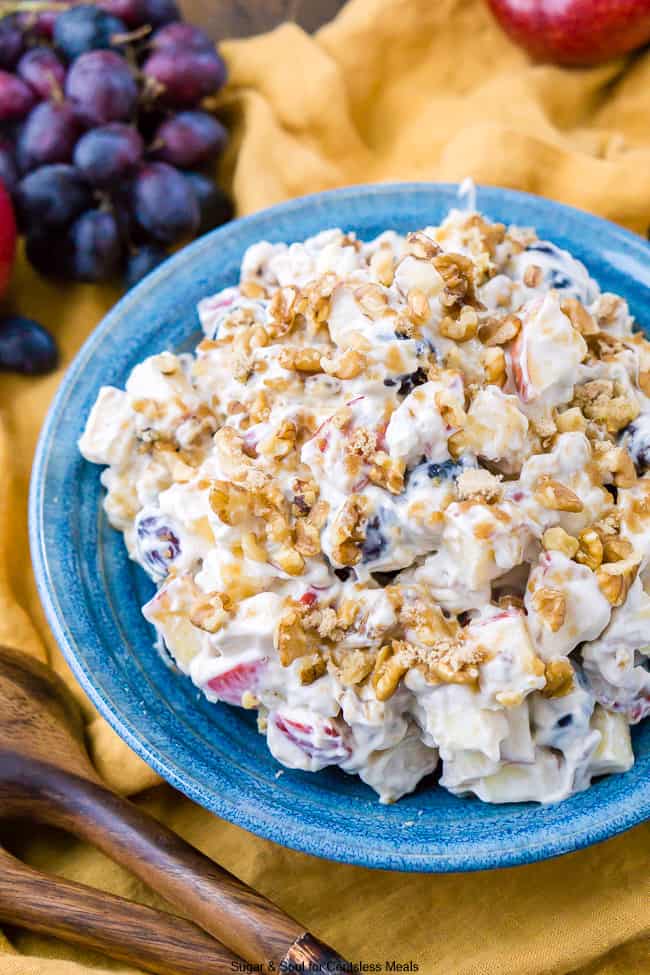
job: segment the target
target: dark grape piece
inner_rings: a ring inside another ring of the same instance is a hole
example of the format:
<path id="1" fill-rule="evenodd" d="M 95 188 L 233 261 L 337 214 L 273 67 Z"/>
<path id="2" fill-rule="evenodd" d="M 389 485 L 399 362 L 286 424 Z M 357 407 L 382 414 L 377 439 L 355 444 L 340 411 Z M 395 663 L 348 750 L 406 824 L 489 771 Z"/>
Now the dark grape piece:
<path id="1" fill-rule="evenodd" d="M 175 0 L 144 0 L 145 12 L 144 22 L 152 25 L 153 28 L 161 27 L 170 23 L 180 21 L 181 15 Z"/>
<path id="2" fill-rule="evenodd" d="M 74 150 L 74 164 L 91 185 L 102 188 L 116 185 L 134 173 L 141 162 L 144 148 L 142 139 L 135 126 L 114 122 L 102 127 L 90 130 L 81 137 Z"/>
<path id="3" fill-rule="evenodd" d="M 0 180 L 8 192 L 12 197 L 15 192 L 19 177 L 13 146 L 9 140 L 0 139 Z"/>
<path id="4" fill-rule="evenodd" d="M 73 253 L 73 274 L 76 280 L 88 282 L 101 282 L 109 280 L 115 276 L 121 262 L 122 250 L 121 236 L 116 219 L 111 212 L 100 210 L 91 210 L 82 214 L 71 227 L 70 236 Z"/>
<path id="5" fill-rule="evenodd" d="M 138 555 L 154 578 L 161 579 L 167 575 L 171 564 L 179 555 L 181 546 L 178 535 L 162 515 L 146 515 L 136 519 L 136 542 Z"/>
<path id="6" fill-rule="evenodd" d="M 618 441 L 629 453 L 632 458 L 639 476 L 645 474 L 650 467 L 650 423 L 647 418 L 647 414 L 643 414 L 622 430 Z"/>
<path id="7" fill-rule="evenodd" d="M 197 233 L 202 235 L 232 219 L 234 212 L 232 201 L 222 188 L 217 185 L 213 180 L 201 173 L 189 171 L 183 174 L 187 182 L 192 186 L 198 202 L 200 214 L 200 221 Z"/>
<path id="8" fill-rule="evenodd" d="M 36 375 L 50 372 L 58 365 L 58 351 L 54 339 L 46 329 L 34 320 L 21 316 L 11 316 L 0 320 L 0 369 L 8 370 L 31 375 Z"/>
<path id="9" fill-rule="evenodd" d="M 344 582 L 348 580 L 352 574 L 352 569 L 345 567 L 343 568 L 336 568 L 333 570 L 335 575 L 339 578 L 340 581 Z"/>
<path id="10" fill-rule="evenodd" d="M 83 4 L 71 7 L 59 14 L 54 25 L 53 38 L 56 45 L 70 62 L 87 52 L 110 48 L 113 36 L 127 33 L 127 28 L 124 22 L 93 5 Z"/>
<path id="11" fill-rule="evenodd" d="M 173 107 L 191 107 L 199 103 L 202 98 L 219 90 L 226 80 L 226 68 L 224 62 L 214 49 L 197 51 L 174 48 L 170 50 L 155 51 L 146 60 L 142 70 L 163 103 Z M 171 27 L 184 25 L 168 25 Z"/>
<path id="12" fill-rule="evenodd" d="M 28 117 L 21 130 L 17 144 L 17 159 L 20 170 L 24 173 L 48 164 L 68 162 L 71 158 L 80 127 L 74 110 L 70 104 L 45 101 L 35 107 Z"/>
<path id="13" fill-rule="evenodd" d="M 166 251 L 162 247 L 155 245 L 143 245 L 139 250 L 130 255 L 127 261 L 125 270 L 124 279 L 127 289 L 131 288 L 159 265 L 168 256 Z"/>
<path id="14" fill-rule="evenodd" d="M 143 167 L 134 180 L 132 190 L 133 211 L 140 227 L 153 238 L 162 243 L 173 243 L 190 234 L 194 234 L 198 228 L 200 216 L 198 203 L 194 192 L 179 171 L 165 163 L 152 163 Z"/>
<path id="15" fill-rule="evenodd" d="M 371 573 L 372 577 L 381 587 L 385 587 L 393 583 L 393 582 L 401 570 L 397 568 L 396 570 L 384 571 L 379 571 Z"/>
<path id="16" fill-rule="evenodd" d="M 131 29 L 136 28 L 148 22 L 146 6 L 145 0 L 100 0 L 98 5 L 101 9 L 125 23 Z"/>
<path id="17" fill-rule="evenodd" d="M 202 111 L 183 111 L 163 122 L 154 138 L 155 153 L 158 158 L 180 168 L 189 168 L 209 161 L 221 153 L 225 147 L 228 137 L 226 129 L 214 116 Z"/>
<path id="18" fill-rule="evenodd" d="M 7 16 L 0 20 L 0 68 L 4 70 L 12 70 L 17 63 L 23 50 L 24 42 L 23 35 L 18 18 L 14 16 Z"/>
<path id="19" fill-rule="evenodd" d="M 376 561 L 384 551 L 387 545 L 387 539 L 381 529 L 381 520 L 378 514 L 367 520 L 365 530 L 365 537 L 362 548 L 362 561 L 367 562 Z"/>
<path id="20" fill-rule="evenodd" d="M 48 99 L 60 94 L 65 80 L 66 68 L 51 48 L 43 47 L 36 47 L 27 51 L 21 58 L 17 67 L 17 73 L 24 82 L 30 86 L 37 96 L 43 99 Z"/>
<path id="21" fill-rule="evenodd" d="M 14 121 L 24 118 L 32 108 L 36 100 L 34 93 L 30 87 L 18 77 L 5 71 L 0 71 L 0 122 Z"/>
<path id="22" fill-rule="evenodd" d="M 397 393 L 402 396 L 408 396 L 416 387 L 425 383 L 428 381 L 428 377 L 422 368 L 418 368 L 415 372 L 406 376 L 402 379 Z"/>
<path id="23" fill-rule="evenodd" d="M 67 76 L 65 90 L 68 98 L 74 106 L 81 120 L 87 124 L 98 126 L 114 121 L 128 120 L 135 110 L 138 94 L 137 84 L 125 59 L 114 51 L 98 50 L 81 55 L 72 66 Z"/>
<path id="24" fill-rule="evenodd" d="M 427 476 L 433 480 L 443 480 L 456 479 L 466 468 L 462 463 L 458 463 L 452 460 L 448 460 L 441 463 L 431 463 L 427 465 Z"/>
<path id="25" fill-rule="evenodd" d="M 74 167 L 66 164 L 56 164 L 42 167 L 30 173 L 21 180 L 16 190 L 15 199 L 19 225 L 25 233 L 37 233 L 60 229 L 67 225 L 92 204 L 92 198 L 88 186 Z"/>
<path id="26" fill-rule="evenodd" d="M 151 40 L 151 47 L 152 51 L 173 50 L 180 50 L 202 52 L 214 52 L 214 44 L 205 32 L 194 25 L 182 22 L 175 22 L 167 25 L 156 31 Z"/>

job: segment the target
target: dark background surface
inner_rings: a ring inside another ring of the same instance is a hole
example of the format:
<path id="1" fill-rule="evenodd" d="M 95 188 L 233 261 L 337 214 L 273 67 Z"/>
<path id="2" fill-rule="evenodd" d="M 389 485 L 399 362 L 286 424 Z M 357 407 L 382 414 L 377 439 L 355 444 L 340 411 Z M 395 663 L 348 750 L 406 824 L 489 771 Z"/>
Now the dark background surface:
<path id="1" fill-rule="evenodd" d="M 286 20 L 293 20 L 307 30 L 312 31 L 332 18 L 344 4 L 345 0 L 179 0 L 185 18 L 201 27 L 216 40 L 231 37 L 241 37 L 269 30 Z"/>

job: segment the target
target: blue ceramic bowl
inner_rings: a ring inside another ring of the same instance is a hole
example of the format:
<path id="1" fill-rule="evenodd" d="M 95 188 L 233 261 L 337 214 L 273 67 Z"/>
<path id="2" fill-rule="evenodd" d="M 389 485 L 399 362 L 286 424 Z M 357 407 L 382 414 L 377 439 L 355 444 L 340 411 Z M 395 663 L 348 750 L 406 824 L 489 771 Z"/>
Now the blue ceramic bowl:
<path id="1" fill-rule="evenodd" d="M 123 386 L 132 367 L 145 356 L 167 349 L 190 349 L 198 327 L 196 301 L 236 281 L 244 249 L 257 240 L 296 241 L 334 225 L 369 239 L 387 227 L 405 231 L 439 221 L 457 201 L 456 185 L 403 184 L 350 188 L 295 200 L 237 221 L 193 243 L 157 269 L 117 304 L 82 348 L 65 377 L 42 432 L 33 473 L 30 509 L 32 554 L 40 592 L 52 628 L 81 686 L 114 729 L 143 759 L 174 786 L 216 814 L 276 842 L 320 856 L 368 866 L 413 871 L 465 871 L 525 863 L 575 850 L 627 829 L 650 815 L 650 720 L 633 731 L 636 765 L 627 774 L 608 777 L 563 803 L 546 807 L 531 804 L 491 806 L 472 799 L 459 799 L 432 785 L 390 806 L 381 806 L 368 786 L 334 769 L 312 774 L 279 770 L 249 712 L 222 704 L 210 704 L 189 681 L 165 663 L 152 646 L 152 632 L 139 610 L 151 593 L 151 583 L 127 555 L 120 535 L 111 529 L 102 510 L 99 468 L 82 460 L 75 445 L 101 384 Z M 507 190 L 479 188 L 478 205 L 491 219 L 531 226 L 581 259 L 604 288 L 625 295 L 638 321 L 650 323 L 650 250 L 643 240 L 607 222 L 546 200 Z"/>

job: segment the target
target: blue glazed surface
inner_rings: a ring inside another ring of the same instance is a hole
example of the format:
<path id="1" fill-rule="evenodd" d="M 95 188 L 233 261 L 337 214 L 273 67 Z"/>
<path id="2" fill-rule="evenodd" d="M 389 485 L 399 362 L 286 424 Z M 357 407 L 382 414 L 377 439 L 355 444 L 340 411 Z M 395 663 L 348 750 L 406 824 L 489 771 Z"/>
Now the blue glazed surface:
<path id="1" fill-rule="evenodd" d="M 295 241 L 333 225 L 369 238 L 389 227 L 403 232 L 439 221 L 458 200 L 455 184 L 400 184 L 344 189 L 295 200 L 230 224 L 195 242 L 162 265 L 119 302 L 85 344 L 66 375 L 43 430 L 34 467 L 30 504 L 31 546 L 38 584 L 51 626 L 79 682 L 113 728 L 152 767 L 178 789 L 217 814 L 273 841 L 317 855 L 367 866 L 412 871 L 463 871 L 526 863 L 578 849 L 622 831 L 650 817 L 650 720 L 633 731 L 636 765 L 627 774 L 608 777 L 561 804 L 545 807 L 530 804 L 493 806 L 453 796 L 433 785 L 391 806 L 381 806 L 370 788 L 336 770 L 310 774 L 286 770 L 281 777 L 250 712 L 205 700 L 191 682 L 170 668 L 152 647 L 152 632 L 139 610 L 153 588 L 140 569 L 128 560 L 120 535 L 109 527 L 102 510 L 98 468 L 82 460 L 75 445 L 101 384 L 123 385 L 132 367 L 145 356 L 166 349 L 191 349 L 198 329 L 197 300 L 235 282 L 244 248 L 260 239 Z M 604 289 L 625 295 L 637 320 L 650 326 L 650 250 L 644 240 L 593 216 L 533 196 L 494 188 L 479 188 L 478 205 L 490 218 L 532 226 L 582 260 Z"/>

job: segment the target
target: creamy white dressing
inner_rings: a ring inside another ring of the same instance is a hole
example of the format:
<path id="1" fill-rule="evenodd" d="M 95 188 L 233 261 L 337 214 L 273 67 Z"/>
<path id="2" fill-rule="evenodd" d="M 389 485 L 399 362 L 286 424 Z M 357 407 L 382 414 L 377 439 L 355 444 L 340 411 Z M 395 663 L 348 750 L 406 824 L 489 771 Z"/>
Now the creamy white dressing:
<path id="1" fill-rule="evenodd" d="M 490 802 L 556 801 L 588 787 L 594 776 L 627 770 L 633 762 L 628 726 L 650 713 L 649 630 L 650 486 L 646 478 L 617 486 L 615 472 L 601 474 L 595 441 L 619 442 L 643 476 L 650 461 L 650 402 L 639 379 L 650 353 L 633 335 L 626 302 L 602 294 L 580 261 L 529 231 L 500 231 L 473 211 L 452 210 L 439 227 L 425 227 L 419 246 L 390 229 L 366 244 L 333 228 L 303 242 L 252 245 L 243 257 L 241 283 L 199 302 L 199 315 L 206 339 L 193 355 L 158 354 L 135 367 L 124 389 L 102 388 L 78 446 L 86 459 L 105 466 L 106 514 L 159 589 L 142 611 L 184 673 L 212 700 L 256 709 L 272 755 L 284 766 L 314 772 L 333 764 L 368 783 L 385 803 L 395 801 L 440 767 L 442 787 Z M 614 513 L 619 520 L 613 531 L 632 547 L 635 578 L 613 610 L 597 571 L 573 555 L 546 547 L 549 530 L 562 530 L 573 538 Z M 634 402 L 639 415 L 615 435 L 589 424 L 562 432 L 555 425 L 584 383 L 614 382 L 617 396 Z M 257 483 L 274 487 L 296 520 L 312 510 L 300 492 L 309 481 L 325 509 L 314 550 L 305 548 L 296 567 L 295 536 L 273 529 L 274 511 L 254 500 Z M 454 282 L 430 254 L 457 255 L 471 262 L 475 295 L 459 299 L 475 312 L 479 330 L 453 339 Z M 304 653 L 282 662 L 279 636 L 288 607 L 319 612 Z M 480 326 L 507 315 L 517 315 L 518 334 L 503 345 L 503 375 L 488 372 L 496 351 L 481 338 Z M 567 311 L 566 298 L 579 301 L 610 340 L 610 354 L 598 357 Z M 377 655 L 394 645 L 409 658 L 387 698 L 379 695 Z M 301 304 L 298 320 L 277 330 L 279 306 L 318 287 L 326 297 L 326 315 Z M 579 510 L 550 506 L 539 499 L 546 478 L 569 489 Z M 351 498 L 359 501 L 358 538 L 347 524 Z M 408 605 L 434 613 L 428 623 L 404 617 Z M 564 665 L 565 685 L 550 691 L 551 669 Z M 358 546 L 351 560 L 341 538 Z M 315 362 L 300 372 L 303 351 Z M 242 472 L 253 469 L 254 479 L 243 486 Z M 549 624 L 548 602 L 559 611 Z"/>

